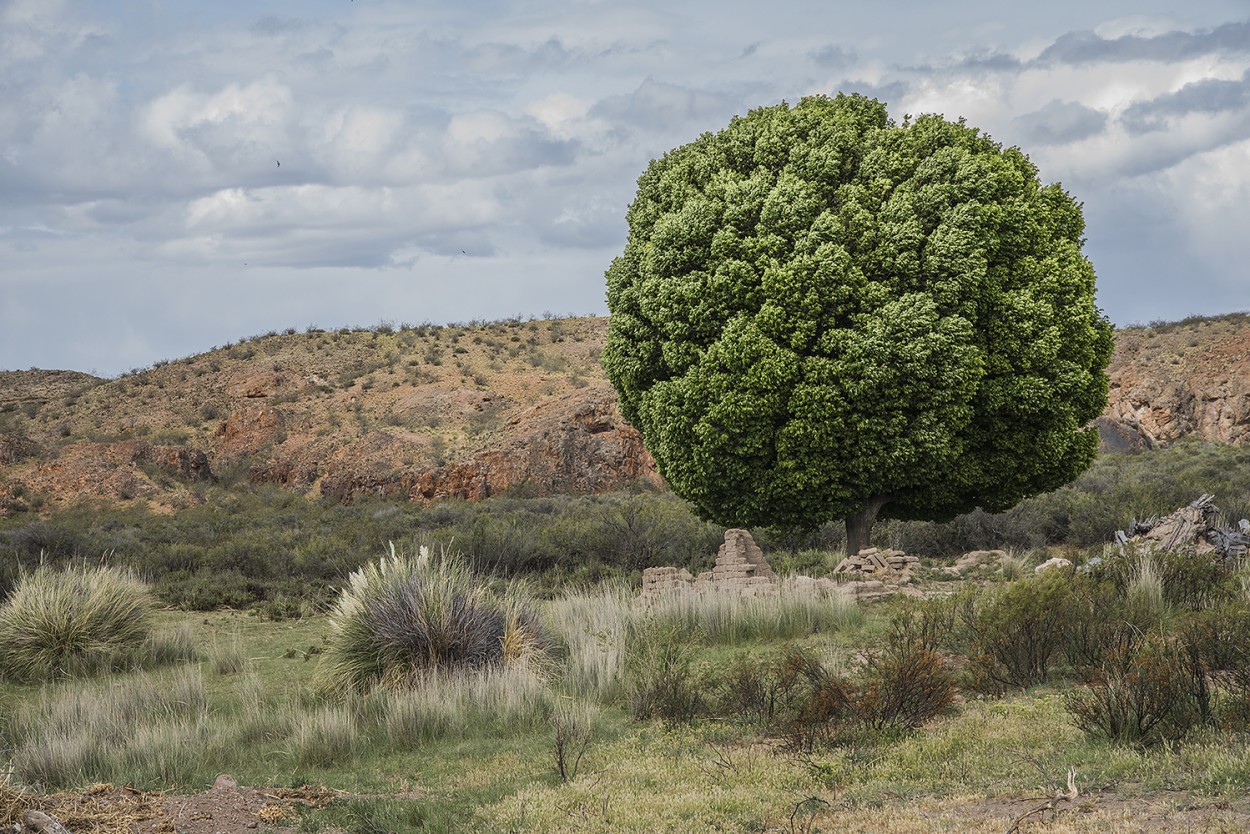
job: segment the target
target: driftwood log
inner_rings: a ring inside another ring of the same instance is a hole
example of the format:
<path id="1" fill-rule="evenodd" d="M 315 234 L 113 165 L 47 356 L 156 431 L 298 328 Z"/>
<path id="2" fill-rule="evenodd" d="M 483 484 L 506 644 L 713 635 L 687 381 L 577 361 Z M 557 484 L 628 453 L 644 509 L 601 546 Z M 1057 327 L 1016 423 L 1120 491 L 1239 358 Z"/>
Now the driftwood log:
<path id="1" fill-rule="evenodd" d="M 1154 517 L 1141 521 L 1134 520 L 1127 531 L 1117 531 L 1115 538 L 1122 551 L 1128 544 L 1142 545 L 1166 552 L 1194 550 L 1200 553 L 1210 553 L 1224 560 L 1243 558 L 1250 549 L 1250 521 L 1242 519 L 1236 528 L 1221 527 L 1218 521 L 1221 515 L 1212 495 L 1204 494 L 1190 504 L 1166 516 Z"/>

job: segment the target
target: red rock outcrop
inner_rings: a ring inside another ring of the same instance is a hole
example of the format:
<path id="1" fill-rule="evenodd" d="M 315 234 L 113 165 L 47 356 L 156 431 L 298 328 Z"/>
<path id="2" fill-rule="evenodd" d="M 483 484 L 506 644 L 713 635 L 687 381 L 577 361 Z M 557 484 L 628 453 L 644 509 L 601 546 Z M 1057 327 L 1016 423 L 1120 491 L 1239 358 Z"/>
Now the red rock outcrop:
<path id="1" fill-rule="evenodd" d="M 1152 347 L 1141 331 L 1122 331 L 1109 373 L 1111 379 L 1109 401 L 1102 419 L 1104 442 L 1110 430 L 1119 434 L 1128 446 L 1165 444 L 1189 436 L 1237 445 L 1250 444 L 1250 329 L 1200 341 L 1197 336 L 1175 340 L 1167 347 Z"/>
<path id="2" fill-rule="evenodd" d="M 26 479 L 27 486 L 35 491 L 69 501 L 79 498 L 121 500 L 161 497 L 166 503 L 188 505 L 197 501 L 190 492 L 176 483 L 159 484 L 152 478 L 156 473 L 165 474 L 172 482 L 204 480 L 213 477 L 204 451 L 184 446 L 153 445 L 141 439 L 108 443 L 79 443 L 66 446 L 52 459 L 41 463 Z M 146 465 L 156 468 L 153 473 Z"/>
<path id="3" fill-rule="evenodd" d="M 322 478 L 321 493 L 347 501 L 358 495 L 401 496 L 424 504 L 450 498 L 477 500 L 521 487 L 529 494 L 544 496 L 563 493 L 595 494 L 624 488 L 639 480 L 658 486 L 662 482 L 638 432 L 622 419 L 610 387 L 603 385 L 538 404 L 510 420 L 501 444 L 472 456 L 471 460 L 430 470 L 373 478 L 352 477 L 349 473 L 329 473 Z"/>
<path id="4" fill-rule="evenodd" d="M 280 442 L 285 436 L 287 422 L 282 410 L 265 404 L 245 407 L 229 415 L 216 432 L 215 454 L 225 459 L 232 460 L 254 455 Z"/>

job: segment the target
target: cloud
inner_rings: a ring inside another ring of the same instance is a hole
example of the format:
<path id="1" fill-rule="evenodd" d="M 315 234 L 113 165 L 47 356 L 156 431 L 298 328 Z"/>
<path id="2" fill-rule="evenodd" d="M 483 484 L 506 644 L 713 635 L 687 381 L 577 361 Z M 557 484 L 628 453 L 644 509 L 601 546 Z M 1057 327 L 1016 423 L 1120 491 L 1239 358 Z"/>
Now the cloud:
<path id="1" fill-rule="evenodd" d="M 852 50 L 844 48 L 837 44 L 826 44 L 818 48 L 810 50 L 807 55 L 816 65 L 829 70 L 840 70 L 848 68 L 855 63 L 858 58 L 857 54 Z"/>
<path id="2" fill-rule="evenodd" d="M 1107 123 L 1107 114 L 1073 101 L 1061 101 L 1056 99 L 1039 109 L 1015 118 L 1013 122 L 1030 144 L 1049 145 L 1061 145 L 1089 138 L 1103 131 Z"/>
<path id="3" fill-rule="evenodd" d="M 1213 115 L 1225 113 L 1245 113 L 1250 101 L 1250 71 L 1237 80 L 1206 79 L 1186 84 L 1177 91 L 1161 95 L 1146 101 L 1135 102 L 1128 106 L 1121 115 L 1120 121 L 1131 133 L 1138 134 L 1165 129 L 1178 118 L 1192 114 Z"/>
<path id="4" fill-rule="evenodd" d="M 892 114 L 935 112 L 964 118 L 1006 144 L 1020 143 L 1043 172 L 1085 202 L 1106 306 L 1157 319 L 1132 305 L 1177 304 L 1176 273 L 1188 262 L 1184 293 L 1227 299 L 1225 275 L 1250 256 L 1241 234 L 1250 170 L 1243 145 L 1250 139 L 1250 23 L 1205 0 L 1184 11 L 1184 22 L 1136 15 L 1128 0 L 1014 8 L 979 0 L 954 11 L 909 2 L 905 13 L 869 5 L 850 10 L 784 5 L 747 19 L 702 0 L 687 5 L 635 0 L 622 4 L 538 0 L 523 10 L 513 4 L 309 4 L 293 12 L 270 0 L 210 7 L 197 0 L 160 7 L 0 0 L 0 313 L 35 318 L 16 335 L 0 333 L 3 363 L 80 365 L 95 354 L 136 366 L 172 338 L 216 340 L 307 321 L 369 323 L 384 318 L 469 318 L 546 309 L 601 310 L 603 269 L 625 241 L 624 213 L 646 162 L 752 108 L 813 93 L 860 92 L 888 102 Z M 65 321 L 83 344 L 71 362 L 36 361 L 19 339 L 39 340 L 60 317 L 56 298 L 91 299 Z M 184 306 L 219 327 L 189 322 Z"/>
<path id="5" fill-rule="evenodd" d="M 683 125 L 726 121 L 739 103 L 735 97 L 728 94 L 659 81 L 649 76 L 632 93 L 605 97 L 591 108 L 591 115 L 613 122 L 623 131 L 669 129 Z"/>
<path id="6" fill-rule="evenodd" d="M 1091 31 L 1070 32 L 1058 38 L 1038 56 L 1037 62 L 1042 64 L 1057 63 L 1080 64 L 1111 62 L 1152 61 L 1174 62 L 1218 52 L 1250 53 L 1250 21 L 1237 21 L 1198 31 L 1172 31 L 1150 36 L 1128 35 L 1112 38 L 1105 38 Z"/>

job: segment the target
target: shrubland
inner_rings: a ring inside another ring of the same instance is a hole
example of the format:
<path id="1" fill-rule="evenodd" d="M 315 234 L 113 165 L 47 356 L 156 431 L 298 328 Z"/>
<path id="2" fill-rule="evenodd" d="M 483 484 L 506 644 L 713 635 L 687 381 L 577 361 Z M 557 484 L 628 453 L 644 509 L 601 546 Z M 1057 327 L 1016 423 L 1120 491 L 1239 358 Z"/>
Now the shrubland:
<path id="1" fill-rule="evenodd" d="M 598 496 L 496 497 L 477 503 L 455 501 L 425 506 L 392 502 L 322 503 L 264 485 L 207 492 L 204 504 L 168 516 L 133 508 L 74 506 L 34 518 L 24 513 L 0 519 L 0 596 L 12 587 L 19 570 L 84 561 L 129 567 L 150 581 L 161 602 L 191 609 L 261 606 L 273 616 L 289 616 L 326 602 L 351 572 L 390 541 L 408 546 L 455 547 L 475 569 L 496 577 L 531 577 L 541 596 L 589 583 L 634 579 L 642 568 L 659 564 L 706 570 L 724 529 L 700 520 L 674 495 L 643 490 Z M 1005 513 L 974 511 L 946 523 L 884 521 L 876 527 L 876 542 L 937 560 L 975 549 L 1013 548 L 1021 552 L 1051 547 L 1074 553 L 1097 550 L 1134 519 L 1164 514 L 1210 491 L 1229 520 L 1250 516 L 1250 449 L 1194 441 L 1134 454 L 1105 455 L 1068 487 L 1028 499 Z M 754 533 L 771 560 L 781 569 L 817 574 L 832 567 L 845 543 L 841 524 L 827 524 L 812 531 L 760 530 Z"/>

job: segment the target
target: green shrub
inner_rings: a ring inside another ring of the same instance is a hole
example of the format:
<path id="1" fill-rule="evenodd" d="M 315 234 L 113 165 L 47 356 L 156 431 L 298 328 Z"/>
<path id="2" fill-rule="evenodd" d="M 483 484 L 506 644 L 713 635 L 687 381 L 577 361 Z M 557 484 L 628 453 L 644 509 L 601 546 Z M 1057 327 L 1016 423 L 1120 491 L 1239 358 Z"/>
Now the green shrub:
<path id="1" fill-rule="evenodd" d="M 330 612 L 331 635 L 317 675 L 322 687 L 339 693 L 364 692 L 375 686 L 403 689 L 433 671 L 482 670 L 529 662 L 545 655 L 546 645 L 534 615 L 526 605 L 519 586 L 511 585 L 502 593 L 493 593 L 459 558 L 445 551 L 436 557 L 423 547 L 415 557 L 403 555 L 392 546 L 388 555 L 353 572 Z"/>
<path id="2" fill-rule="evenodd" d="M 1094 669 L 1084 687 L 1065 696 L 1065 706 L 1077 726 L 1088 734 L 1107 738 L 1114 742 L 1149 746 L 1164 740 L 1178 739 L 1210 716 L 1210 698 L 1204 669 L 1180 640 L 1152 633 L 1130 648 L 1111 652 L 1102 666 Z"/>
<path id="3" fill-rule="evenodd" d="M 963 625 L 971 637 L 972 655 L 971 666 L 979 687 L 986 690 L 1030 686 L 1047 680 L 1055 657 L 1063 646 L 1067 626 L 1066 617 L 1072 594 L 1070 579 L 1050 572 L 982 593 L 978 598 L 970 600 L 961 613 Z"/>
<path id="4" fill-rule="evenodd" d="M 633 624 L 627 635 L 625 670 L 628 709 L 635 719 L 659 718 L 668 723 L 680 723 L 692 720 L 705 712 L 706 706 L 701 685 L 693 667 L 694 651 L 698 641 L 697 635 L 684 627 L 648 619 Z"/>
<path id="5" fill-rule="evenodd" d="M 1147 553 L 1129 552 L 1112 554 L 1094 569 L 1094 575 L 1112 582 L 1123 597 L 1138 596 L 1147 606 L 1165 604 L 1178 609 L 1196 611 L 1215 605 L 1236 595 L 1237 589 L 1232 572 L 1209 555 L 1190 552 L 1175 552 L 1156 551 Z"/>
<path id="6" fill-rule="evenodd" d="M 1067 601 L 1063 649 L 1067 659 L 1072 666 L 1080 668 L 1100 665 L 1111 651 L 1128 649 L 1143 633 L 1143 625 L 1126 611 L 1122 599 L 1111 582 L 1098 580 L 1078 573 L 1071 581 L 1071 594 Z"/>
<path id="7" fill-rule="evenodd" d="M 146 586 L 130 571 L 105 567 L 58 570 L 42 568 L 23 575 L 0 611 L 0 676 L 23 680 L 97 673 L 135 661 L 150 634 L 153 600 Z"/>

